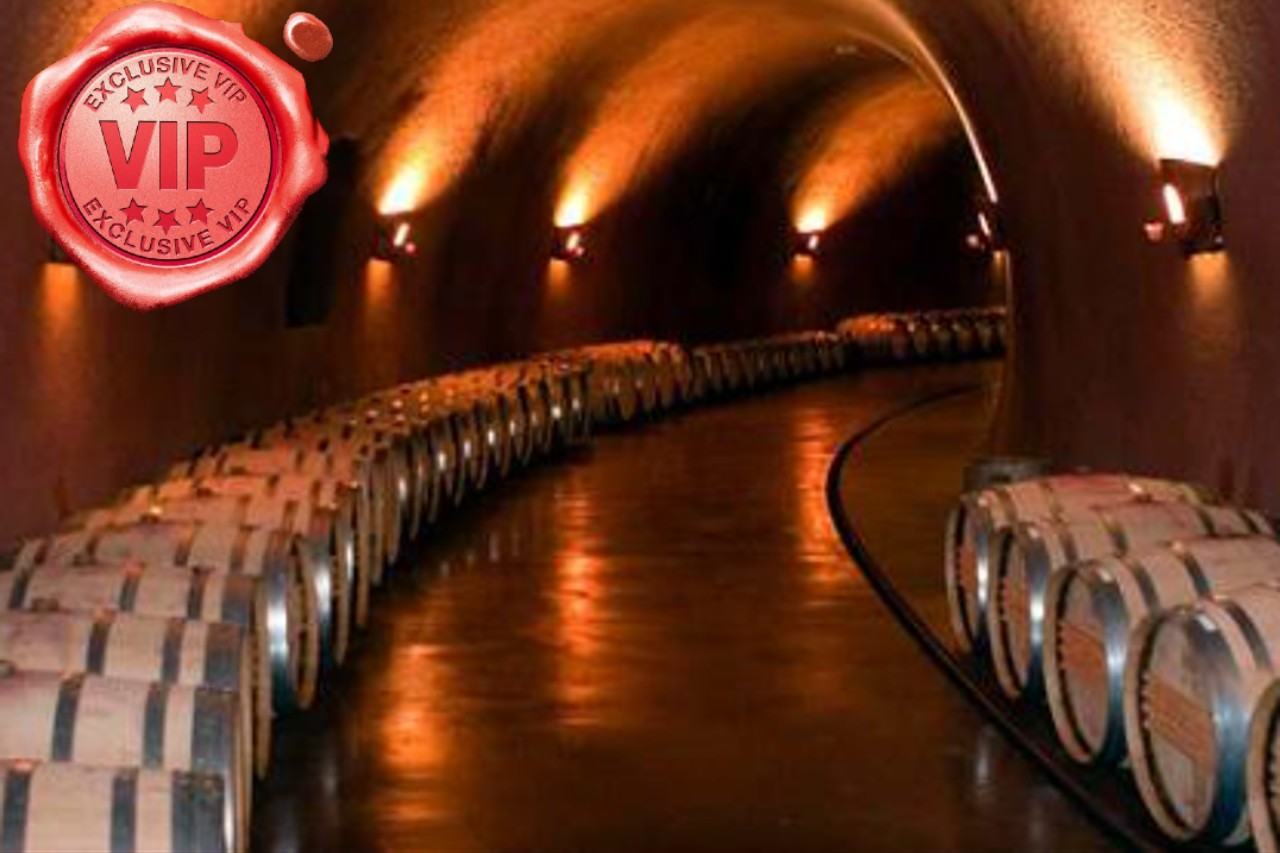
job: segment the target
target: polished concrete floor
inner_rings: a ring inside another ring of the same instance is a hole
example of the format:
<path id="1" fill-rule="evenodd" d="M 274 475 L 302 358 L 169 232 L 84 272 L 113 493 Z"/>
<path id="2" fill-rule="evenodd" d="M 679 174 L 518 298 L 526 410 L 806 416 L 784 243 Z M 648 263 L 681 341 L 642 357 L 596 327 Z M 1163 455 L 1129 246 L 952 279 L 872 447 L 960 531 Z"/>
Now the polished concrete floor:
<path id="1" fill-rule="evenodd" d="M 707 409 L 641 429 L 601 437 L 594 447 L 510 481 L 444 526 L 400 571 L 379 597 L 373 626 L 316 710 L 280 724 L 273 775 L 258 791 L 255 850 L 516 851 L 976 851 L 1105 849 L 1108 843 L 984 721 L 899 631 L 847 558 L 828 518 L 825 482 L 835 448 L 860 426 L 917 395 L 975 378 L 972 368 L 870 373 Z"/>

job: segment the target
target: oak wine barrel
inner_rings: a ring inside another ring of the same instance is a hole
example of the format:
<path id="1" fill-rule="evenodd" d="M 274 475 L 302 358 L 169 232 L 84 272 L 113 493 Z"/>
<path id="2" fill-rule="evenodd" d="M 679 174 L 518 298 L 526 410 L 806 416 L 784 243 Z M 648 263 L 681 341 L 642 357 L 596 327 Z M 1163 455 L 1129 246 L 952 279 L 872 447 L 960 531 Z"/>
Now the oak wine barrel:
<path id="1" fill-rule="evenodd" d="M 317 615 L 316 586 L 311 572 L 315 557 L 307 540 L 282 531 L 214 524 L 157 522 L 123 527 L 71 532 L 24 542 L 15 565 L 19 571 L 44 566 L 137 562 L 148 566 L 206 568 L 230 574 L 260 578 L 266 590 L 267 613 L 264 622 L 269 645 L 275 709 L 280 710 L 307 709 L 314 699 L 320 667 L 320 633 Z"/>
<path id="2" fill-rule="evenodd" d="M 137 489 L 124 495 L 116 506 L 88 512 L 72 520 L 67 529 L 95 530 L 164 521 L 168 522 L 223 525 L 241 528 L 278 529 L 301 536 L 312 557 L 310 573 L 315 587 L 316 613 L 322 653 L 327 663 L 334 666 L 344 661 L 350 634 L 354 575 L 354 534 L 347 521 L 340 520 L 333 510 L 304 501 L 265 499 L 250 489 L 242 492 L 216 493 L 195 487 L 197 481 L 188 480 Z M 236 483 L 252 483 L 254 478 L 233 478 Z"/>
<path id="3" fill-rule="evenodd" d="M 225 792 L 224 824 L 229 850 L 243 851 L 247 846 L 252 781 L 238 696 L 224 691 L 103 678 L 96 676 L 25 672 L 11 667 L 0 675 L 0 760 L 61 762 L 100 767 L 125 767 L 198 773 L 222 778 Z"/>
<path id="4" fill-rule="evenodd" d="M 245 630 L 233 624 L 157 618 L 106 611 L 95 613 L 60 611 L 0 611 L 0 659 L 26 672 L 77 673 L 117 679 L 208 688 L 233 693 L 239 697 L 247 744 L 255 744 L 255 664 Z"/>
<path id="5" fill-rule="evenodd" d="M 1135 781 L 1149 813 L 1164 832 L 1177 841 L 1235 844 L 1246 842 L 1250 833 L 1245 786 L 1249 725 L 1259 699 L 1277 676 L 1273 665 L 1280 653 L 1280 586 L 1262 585 L 1235 591 L 1229 597 L 1176 607 L 1147 620 L 1134 634 L 1125 675 L 1124 694 L 1125 729 Z"/>
<path id="6" fill-rule="evenodd" d="M 1255 844 L 1259 853 L 1278 853 L 1280 849 L 1280 680 L 1272 682 L 1258 702 L 1250 727 L 1248 752 L 1246 764 L 1246 790 L 1251 828 Z"/>
<path id="7" fill-rule="evenodd" d="M 225 830 L 225 788 L 220 777 L 203 774 L 130 768 L 108 768 L 22 761 L 0 763 L 0 849 L 7 851 L 39 851 L 43 853 L 116 853 L 135 850 L 150 853 L 230 853 L 235 850 Z"/>
<path id="8" fill-rule="evenodd" d="M 1265 517 L 1245 509 L 1183 503 L 1131 502 L 1099 507 L 1092 513 L 1067 520 L 1053 519 L 1020 523 L 1002 533 L 993 563 L 987 629 L 991 659 L 1001 688 L 1008 697 L 1039 697 L 1042 686 L 1042 655 L 1044 635 L 1045 594 L 1052 578 L 1067 565 L 1109 556 L 1122 555 L 1186 539 L 1272 533 Z"/>
<path id="9" fill-rule="evenodd" d="M 147 567 L 140 564 L 95 564 L 70 567 L 48 566 L 0 575 L 0 608 L 9 611 L 37 611 L 52 618 L 54 614 L 123 614 L 152 617 L 167 624 L 167 620 L 186 620 L 192 623 L 231 624 L 244 632 L 249 641 L 252 683 L 251 700 L 255 762 L 259 777 L 265 776 L 270 758 L 273 698 L 270 639 L 265 628 L 270 607 L 267 586 L 256 578 L 182 567 Z M 99 672 L 94 665 L 85 670 L 93 674 L 122 677 L 113 667 L 132 665 L 131 657 L 102 658 L 101 665 L 109 668 Z M 162 660 L 172 667 L 173 636 L 166 630 Z M 99 649 L 104 638 L 97 636 L 89 638 Z M 188 670 L 179 666 L 179 676 Z M 0 645 L 0 659 L 6 657 Z"/>
<path id="10" fill-rule="evenodd" d="M 991 586 L 993 550 L 999 534 L 1019 522 L 1071 517 L 1092 511 L 1093 507 L 1130 500 L 1205 502 L 1199 490 L 1187 484 L 1114 474 L 1075 475 L 1054 476 L 999 486 L 963 495 L 947 524 L 944 554 L 944 572 L 951 625 L 958 644 L 965 651 L 985 649 L 986 614 Z"/>
<path id="11" fill-rule="evenodd" d="M 1075 564 L 1056 574 L 1046 594 L 1044 665 L 1046 696 L 1060 742 L 1073 759 L 1082 763 L 1106 765 L 1121 762 L 1127 756 L 1123 717 L 1124 668 L 1134 631 L 1146 617 L 1212 595 L 1228 594 L 1243 587 L 1280 578 L 1280 545 L 1270 536 L 1188 540 L 1136 554 Z"/>

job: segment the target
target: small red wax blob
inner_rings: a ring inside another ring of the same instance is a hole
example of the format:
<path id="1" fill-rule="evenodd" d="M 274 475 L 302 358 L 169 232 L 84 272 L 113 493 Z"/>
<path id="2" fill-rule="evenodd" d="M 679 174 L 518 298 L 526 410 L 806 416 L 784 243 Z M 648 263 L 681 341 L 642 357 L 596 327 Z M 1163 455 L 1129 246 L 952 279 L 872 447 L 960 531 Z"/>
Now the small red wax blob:
<path id="1" fill-rule="evenodd" d="M 320 19 L 308 13 L 299 12 L 291 15 L 285 24 L 284 33 L 285 42 L 296 55 L 305 61 L 316 62 L 328 56 L 333 47 L 333 40 L 330 30 Z"/>

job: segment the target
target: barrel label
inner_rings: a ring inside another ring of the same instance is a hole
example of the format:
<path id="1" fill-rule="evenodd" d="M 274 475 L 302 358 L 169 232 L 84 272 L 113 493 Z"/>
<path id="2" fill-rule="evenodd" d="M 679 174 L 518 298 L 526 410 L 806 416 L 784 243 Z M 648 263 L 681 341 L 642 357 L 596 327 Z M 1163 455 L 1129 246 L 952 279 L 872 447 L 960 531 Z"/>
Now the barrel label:
<path id="1" fill-rule="evenodd" d="M 1212 768 L 1216 752 L 1216 735 L 1213 720 L 1209 712 L 1177 688 L 1159 679 L 1151 678 L 1145 681 L 1142 690 L 1146 726 L 1154 738 L 1158 738 L 1190 760 L 1198 768 Z"/>
<path id="2" fill-rule="evenodd" d="M 1073 686 L 1078 685 L 1088 690 L 1095 690 L 1101 693 L 1106 692 L 1108 679 L 1106 647 L 1092 630 L 1073 621 L 1063 620 L 1059 626 L 1062 668 L 1071 678 Z"/>

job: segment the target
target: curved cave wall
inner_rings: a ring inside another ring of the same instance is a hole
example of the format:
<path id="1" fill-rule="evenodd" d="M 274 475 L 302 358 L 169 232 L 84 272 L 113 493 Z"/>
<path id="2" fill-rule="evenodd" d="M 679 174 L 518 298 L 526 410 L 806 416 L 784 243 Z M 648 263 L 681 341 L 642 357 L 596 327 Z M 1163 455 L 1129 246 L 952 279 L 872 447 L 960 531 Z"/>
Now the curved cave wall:
<path id="1" fill-rule="evenodd" d="M 606 38 L 595 51 L 559 66 L 548 84 L 488 115 L 473 157 L 448 191 L 411 216 L 421 253 L 398 268 L 368 260 L 375 219 L 370 153 L 346 169 L 354 194 L 332 193 L 320 215 L 322 237 L 307 245 L 298 225 L 267 265 L 250 279 L 171 309 L 143 314 L 118 306 L 73 268 L 46 263 L 48 244 L 26 207 L 26 181 L 16 157 L 0 163 L 0 184 L 13 200 L 0 241 L 7 285 L 0 294 L 0 379 L 6 410 L 0 421 L 0 480 L 6 487 L 0 534 L 4 540 L 49 529 L 61 516 L 103 500 L 202 445 L 284 416 L 409 378 L 551 348 L 632 336 L 658 336 L 693 341 L 752 336 L 799 328 L 829 327 L 852 310 L 963 304 L 990 298 L 987 266 L 964 250 L 975 180 L 971 158 L 959 142 L 936 152 L 832 229 L 823 262 L 799 275 L 791 256 L 789 194 L 795 176 L 785 157 L 794 130 L 831 98 L 885 62 L 852 63 L 825 59 L 781 72 L 765 87 L 689 122 L 699 130 L 590 224 L 591 257 L 572 269 L 549 261 L 551 229 L 566 157 L 588 129 L 610 67 L 634 59 Z M 1 50 L 0 133 L 14 139 L 22 85 L 51 57 Z M 336 139 L 353 123 L 320 74 L 310 82 L 322 120 Z M 325 322 L 301 326 L 286 308 L 289 293 L 306 297 L 309 280 L 331 313 Z M 23 26 L 0 35 L 0 47 L 15 48 Z M 362 73 L 373 86 L 383 71 L 375 64 Z M 49 22 L 28 7 L 36 30 Z"/>
<path id="2" fill-rule="evenodd" d="M 756 97 L 709 112 L 672 159 L 593 221 L 595 256 L 580 268 L 559 275 L 545 263 L 561 170 L 619 66 L 635 62 L 681 16 L 717 3 L 597 3 L 600 15 L 583 19 L 584 0 L 541 0 L 524 18 L 566 38 L 528 60 L 547 79 L 484 119 L 476 156 L 454 183 L 414 216 L 423 255 L 414 267 L 393 271 L 366 263 L 374 200 L 367 190 L 347 211 L 335 260 L 332 319 L 324 326 L 287 330 L 283 298 L 296 245 L 287 245 L 252 279 L 167 312 L 136 316 L 67 270 L 45 266 L 46 241 L 25 209 L 26 183 L 15 156 L 0 161 L 0 186 L 12 201 L 0 239 L 0 380 L 6 412 L 0 423 L 0 476 L 7 487 L 0 537 L 47 527 L 61 510 L 96 500 L 194 446 L 285 413 L 406 377 L 538 348 L 645 332 L 703 340 L 809 324 L 852 309 L 926 304 L 942 295 L 992 298 L 984 269 L 951 248 L 974 178 L 962 155 L 941 151 L 857 213 L 832 225 L 837 244 L 807 287 L 796 281 L 781 245 L 787 177 L 770 158 L 770 134 L 822 98 L 818 84 L 757 88 Z M 1280 8 L 1260 0 L 963 0 L 942 4 L 929 0 L 735 1 L 735 9 L 815 9 L 843 26 L 838 39 L 879 39 L 957 97 L 993 178 L 1009 239 L 1017 340 L 996 437 L 1002 447 L 1048 454 L 1060 462 L 1190 477 L 1273 510 L 1280 508 L 1280 454 L 1268 437 L 1279 408 L 1280 245 L 1273 210 L 1279 196 Z M 342 34 L 335 57 L 310 72 L 317 107 L 330 130 L 367 139 L 387 137 L 424 95 L 420 69 L 450 64 L 439 43 L 472 25 L 500 3 L 397 4 L 370 16 L 362 5 L 326 0 L 313 8 Z M 1158 211 L 1157 160 L 1170 155 L 1220 165 L 1229 246 L 1224 254 L 1187 260 L 1172 247 L 1146 245 L 1141 226 Z M 0 133 L 14 139 L 21 86 L 118 2 L 20 4 L 0 38 Z M 279 51 L 283 3 L 193 2 L 226 17 L 250 14 L 249 32 Z M 514 26 L 494 29 L 493 59 L 530 35 Z M 718 252 L 745 234 L 752 237 L 743 256 Z M 687 175 L 696 174 L 713 193 L 699 197 Z"/>
<path id="3" fill-rule="evenodd" d="M 899 5 L 933 49 L 971 113 L 997 179 L 1011 244 L 1018 343 L 998 435 L 1002 446 L 1048 454 L 1062 464 L 1120 468 L 1192 478 L 1273 510 L 1280 506 L 1280 455 L 1268 436 L 1280 405 L 1280 389 L 1272 378 L 1277 361 L 1280 242 L 1273 211 L 1280 196 L 1277 51 L 1280 15 L 1275 4 L 1245 0 L 1205 4 L 1187 0 L 1139 0 L 936 3 L 906 0 Z M 1158 159 L 1178 156 L 1219 165 L 1229 247 L 1224 254 L 1187 260 L 1172 245 L 1148 246 L 1141 227 L 1159 211 Z"/>

